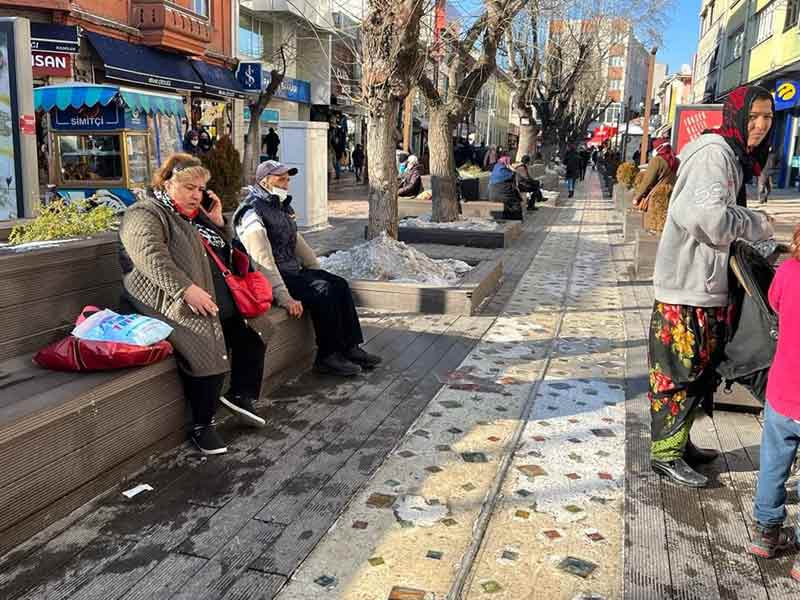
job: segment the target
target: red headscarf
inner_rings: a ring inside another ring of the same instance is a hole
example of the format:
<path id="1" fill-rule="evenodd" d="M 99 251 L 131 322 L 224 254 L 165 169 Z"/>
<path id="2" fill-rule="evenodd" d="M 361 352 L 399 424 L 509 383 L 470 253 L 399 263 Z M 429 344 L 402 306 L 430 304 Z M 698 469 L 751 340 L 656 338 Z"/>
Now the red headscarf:
<path id="1" fill-rule="evenodd" d="M 658 138 L 653 141 L 653 147 L 659 157 L 660 157 L 666 161 L 670 169 L 674 173 L 676 173 L 680 163 L 679 159 L 675 155 L 669 142 L 664 138 Z"/>
<path id="2" fill-rule="evenodd" d="M 721 135 L 732 149 L 738 158 L 743 170 L 743 182 L 737 196 L 737 203 L 742 206 L 746 206 L 746 195 L 745 184 L 750 182 L 753 176 L 758 176 L 766 162 L 768 156 L 771 140 L 772 126 L 759 146 L 749 149 L 747 145 L 749 117 L 752 104 L 755 100 L 769 99 L 774 113 L 774 99 L 768 90 L 759 86 L 741 86 L 732 91 L 727 97 L 723 106 L 723 125 L 718 129 L 708 130 L 703 133 L 713 133 Z"/>

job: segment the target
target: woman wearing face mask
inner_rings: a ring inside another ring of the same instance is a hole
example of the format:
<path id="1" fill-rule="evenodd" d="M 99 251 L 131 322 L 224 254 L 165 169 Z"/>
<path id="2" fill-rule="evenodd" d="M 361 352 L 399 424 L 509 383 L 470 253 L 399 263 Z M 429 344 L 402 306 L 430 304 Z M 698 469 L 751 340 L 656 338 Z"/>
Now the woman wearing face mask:
<path id="1" fill-rule="evenodd" d="M 247 197 L 234 214 L 233 221 L 237 236 L 272 285 L 274 297 L 278 305 L 284 307 L 292 318 L 300 318 L 305 310 L 309 311 L 314 325 L 318 350 L 315 365 L 318 372 L 343 376 L 353 376 L 380 363 L 380 357 L 369 354 L 359 347 L 363 339 L 358 317 L 347 280 L 320 269 L 317 257 L 298 232 L 288 190 L 290 177 L 298 171 L 271 159 L 260 164 L 256 171 L 256 184 L 249 187 Z"/>
<path id="2" fill-rule="evenodd" d="M 190 438 L 204 454 L 221 454 L 228 450 L 213 425 L 218 401 L 248 424 L 262 427 L 266 422 L 255 413 L 253 404 L 260 396 L 266 343 L 271 327 L 265 315 L 245 320 L 240 314 L 218 265 L 209 253 L 213 252 L 224 263 L 230 265 L 232 252 L 231 234 L 226 230 L 220 199 L 205 187 L 211 175 L 199 159 L 181 152 L 170 156 L 156 174 L 146 196 L 126 210 L 120 228 L 120 237 L 124 250 L 124 296 L 137 312 L 163 320 L 174 328 L 169 340 L 174 347 L 186 397 L 191 407 L 193 422 Z M 231 374 L 229 392 L 221 397 L 223 383 L 228 370 Z M 207 210 L 201 206 L 205 192 L 213 202 Z"/>
<path id="3" fill-rule="evenodd" d="M 184 139 L 183 150 L 187 153 L 193 155 L 197 155 L 200 153 L 199 142 L 199 133 L 193 129 L 188 131 Z"/>
<path id="4" fill-rule="evenodd" d="M 654 470 L 682 485 L 699 488 L 708 484 L 707 478 L 692 468 L 716 458 L 716 452 L 695 447 L 690 440 L 690 430 L 698 409 L 703 408 L 710 412 L 717 383 L 716 368 L 724 357 L 723 351 L 729 324 L 728 265 L 731 243 L 736 240 L 758 241 L 770 238 L 773 233 L 772 221 L 766 214 L 746 209 L 745 184 L 759 172 L 768 151 L 774 108 L 771 92 L 756 86 L 736 88 L 725 100 L 722 129 L 706 132 L 685 147 L 680 155 L 681 162 L 670 200 L 666 223 L 659 243 L 654 274 L 654 303 L 648 346 L 651 422 L 651 464 Z"/>

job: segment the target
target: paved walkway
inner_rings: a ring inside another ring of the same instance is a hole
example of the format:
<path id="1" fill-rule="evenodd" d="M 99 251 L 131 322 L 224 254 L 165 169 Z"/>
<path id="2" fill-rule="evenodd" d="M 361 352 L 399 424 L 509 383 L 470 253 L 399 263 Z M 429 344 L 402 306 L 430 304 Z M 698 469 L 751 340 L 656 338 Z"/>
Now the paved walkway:
<path id="1" fill-rule="evenodd" d="M 467 358 L 456 369 L 384 463 L 277 597 L 283 600 L 322 598 L 365 599 L 443 597 L 522 599 L 527 598 L 621 597 L 621 575 L 625 344 L 615 272 L 609 259 L 609 201 L 578 199 L 560 210 L 531 267 L 525 272 L 503 310 Z M 590 197 L 599 198 L 599 190 L 591 189 Z"/>

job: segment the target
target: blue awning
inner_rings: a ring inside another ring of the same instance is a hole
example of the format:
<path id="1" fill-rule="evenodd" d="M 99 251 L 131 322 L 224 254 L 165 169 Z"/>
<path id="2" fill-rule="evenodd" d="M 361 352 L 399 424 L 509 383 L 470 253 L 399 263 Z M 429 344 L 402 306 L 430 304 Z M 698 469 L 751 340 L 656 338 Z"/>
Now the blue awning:
<path id="1" fill-rule="evenodd" d="M 79 51 L 80 44 L 77 26 L 68 26 L 56 24 L 30 22 L 31 45 L 32 49 L 42 51 L 76 53 Z"/>
<path id="2" fill-rule="evenodd" d="M 65 110 L 70 107 L 77 109 L 83 106 L 91 107 L 97 104 L 105 106 L 120 97 L 128 108 L 152 114 L 158 113 L 183 117 L 185 113 L 182 97 L 169 96 L 135 91 L 112 85 L 101 85 L 77 83 L 40 87 L 34 89 L 34 106 L 36 110 L 49 111 L 55 107 L 61 110 Z"/>
<path id="3" fill-rule="evenodd" d="M 163 52 L 146 46 L 133 44 L 91 32 L 85 34 L 105 65 L 105 73 L 108 78 L 176 90 L 199 91 L 203 90 L 203 83 L 187 58 L 179 55 Z"/>
<path id="4" fill-rule="evenodd" d="M 204 83 L 204 91 L 210 94 L 228 98 L 233 97 L 242 99 L 246 99 L 251 92 L 246 91 L 236 77 L 233 71 L 195 59 L 191 63 Z"/>

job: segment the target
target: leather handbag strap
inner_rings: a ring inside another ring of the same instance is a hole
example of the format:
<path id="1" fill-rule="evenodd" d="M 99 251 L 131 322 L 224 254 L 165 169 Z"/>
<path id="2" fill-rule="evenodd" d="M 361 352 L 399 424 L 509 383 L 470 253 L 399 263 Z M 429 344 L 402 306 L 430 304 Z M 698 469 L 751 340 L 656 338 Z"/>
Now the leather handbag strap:
<path id="1" fill-rule="evenodd" d="M 208 254 L 210 255 L 217 265 L 222 273 L 222 275 L 226 278 L 232 275 L 231 271 L 225 265 L 212 249 L 209 243 L 203 236 L 199 236 L 205 247 Z"/>

